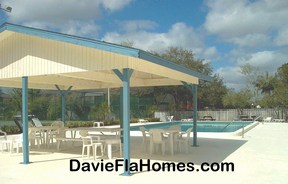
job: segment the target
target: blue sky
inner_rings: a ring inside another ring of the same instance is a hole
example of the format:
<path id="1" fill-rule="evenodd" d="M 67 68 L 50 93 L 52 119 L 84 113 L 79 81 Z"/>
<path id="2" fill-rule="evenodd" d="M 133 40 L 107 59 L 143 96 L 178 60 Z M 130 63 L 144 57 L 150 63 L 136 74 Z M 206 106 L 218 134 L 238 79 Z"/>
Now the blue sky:
<path id="1" fill-rule="evenodd" d="M 263 72 L 275 73 L 278 67 L 288 62 L 288 1 L 284 0 L 179 0 L 74 0 L 56 0 L 0 0 L 0 3 L 13 7 L 12 13 L 0 12 L 0 23 L 7 22 L 44 29 L 56 31 L 74 35 L 82 36 L 114 43 L 120 43 L 124 41 L 133 41 L 134 47 L 149 51 L 163 52 L 170 47 L 180 47 L 192 50 L 197 58 L 210 62 L 215 72 L 221 76 L 228 87 L 238 89 L 245 87 L 245 78 L 240 72 L 240 66 L 248 63 Z"/>

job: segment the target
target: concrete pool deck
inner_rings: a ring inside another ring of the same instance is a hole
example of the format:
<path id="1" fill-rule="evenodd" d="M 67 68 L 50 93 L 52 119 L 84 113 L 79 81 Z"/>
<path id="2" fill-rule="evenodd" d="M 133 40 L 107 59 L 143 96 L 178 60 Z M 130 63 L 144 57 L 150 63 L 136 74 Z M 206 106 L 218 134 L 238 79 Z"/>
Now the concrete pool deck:
<path id="1" fill-rule="evenodd" d="M 122 170 L 111 172 L 84 172 L 80 171 L 76 172 L 70 172 L 69 167 L 69 163 L 70 159 L 79 159 L 81 162 L 81 146 L 71 148 L 69 146 L 60 152 L 55 151 L 50 149 L 49 152 L 36 151 L 36 149 L 31 151 L 30 160 L 32 163 L 27 165 L 19 164 L 22 160 L 22 154 L 18 154 L 0 153 L 0 184 L 13 183 L 26 183 L 30 184 L 35 183 L 67 183 L 71 184 L 84 182 L 95 183 L 156 183 L 156 182 L 171 183 L 179 182 L 184 183 L 241 183 L 287 183 L 288 179 L 288 123 L 264 123 L 257 126 L 245 134 L 244 138 L 240 137 L 229 137 L 215 138 L 199 137 L 198 140 L 199 147 L 190 147 L 189 154 L 183 153 L 176 153 L 174 156 L 157 154 L 151 155 L 141 149 L 141 137 L 136 136 L 131 138 L 131 155 L 132 161 L 139 162 L 139 159 L 151 159 L 152 162 L 161 162 L 165 161 L 178 162 L 193 162 L 196 168 L 200 168 L 200 164 L 204 162 L 234 162 L 235 172 L 211 172 L 213 171 L 205 172 L 149 172 L 145 171 L 136 173 L 131 176 L 121 176 Z M 104 156 L 104 163 L 113 161 L 115 159 L 109 160 Z M 113 153 L 113 155 L 118 155 L 118 153 Z M 89 162 L 93 160 L 83 160 Z"/>

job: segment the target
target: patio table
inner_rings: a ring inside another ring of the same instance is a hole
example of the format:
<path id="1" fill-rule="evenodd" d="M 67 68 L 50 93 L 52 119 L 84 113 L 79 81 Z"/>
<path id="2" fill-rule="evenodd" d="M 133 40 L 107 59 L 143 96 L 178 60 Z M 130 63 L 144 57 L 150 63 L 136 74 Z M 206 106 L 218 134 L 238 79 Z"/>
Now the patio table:
<path id="1" fill-rule="evenodd" d="M 167 129 L 165 130 L 164 128 L 165 133 L 168 133 L 169 144 L 170 152 L 171 155 L 174 155 L 174 136 L 177 134 L 179 134 L 179 130 Z"/>
<path id="2" fill-rule="evenodd" d="M 104 127 L 106 128 L 100 127 L 79 127 L 75 128 L 69 128 L 65 130 L 67 131 L 71 131 L 71 137 L 74 138 L 76 137 L 76 132 L 78 131 L 85 130 L 89 132 L 100 133 L 103 135 L 105 135 L 105 133 L 117 133 L 122 131 L 124 129 L 120 128 L 112 128 Z"/>

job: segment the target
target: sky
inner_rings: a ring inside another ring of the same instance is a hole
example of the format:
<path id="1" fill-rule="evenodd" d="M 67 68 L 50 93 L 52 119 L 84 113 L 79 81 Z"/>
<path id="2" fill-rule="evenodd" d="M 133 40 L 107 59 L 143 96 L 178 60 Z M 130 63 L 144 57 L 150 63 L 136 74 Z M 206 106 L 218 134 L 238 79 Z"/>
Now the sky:
<path id="1" fill-rule="evenodd" d="M 240 67 L 248 63 L 263 72 L 269 72 L 272 76 L 281 65 L 288 62 L 288 0 L 282 0 L 159 0 L 46 0 L 0 0 L 1 5 L 12 6 L 12 13 L 0 12 L 0 24 L 6 22 L 80 36 L 118 44 L 122 42 L 132 42 L 134 47 L 148 51 L 164 52 L 170 47 L 179 47 L 192 51 L 197 59 L 201 59 L 205 62 L 210 62 L 214 72 L 222 78 L 226 86 L 238 90 L 246 87 L 245 78 L 240 72 Z"/>

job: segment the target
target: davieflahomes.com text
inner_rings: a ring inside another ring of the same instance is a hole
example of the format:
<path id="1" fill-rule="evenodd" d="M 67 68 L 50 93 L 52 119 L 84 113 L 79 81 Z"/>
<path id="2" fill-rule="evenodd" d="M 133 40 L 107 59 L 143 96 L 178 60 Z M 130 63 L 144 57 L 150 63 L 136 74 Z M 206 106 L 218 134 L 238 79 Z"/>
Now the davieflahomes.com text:
<path id="1" fill-rule="evenodd" d="M 210 171 L 215 172 L 234 172 L 234 163 L 230 162 L 220 162 L 222 163 L 214 162 L 210 163 L 204 162 L 200 164 L 200 168 L 196 168 L 193 162 L 176 162 L 178 163 L 172 162 L 151 162 L 150 159 L 145 160 L 141 159 L 137 162 L 132 162 L 128 163 L 128 161 L 123 159 L 117 159 L 112 162 L 106 162 L 102 159 L 98 162 L 81 162 L 76 159 L 71 159 L 69 163 L 69 168 L 71 172 L 109 172 L 118 171 L 122 170 L 134 172 L 148 171 L 161 172 L 182 172 L 186 171 L 191 172 L 206 172 Z"/>

